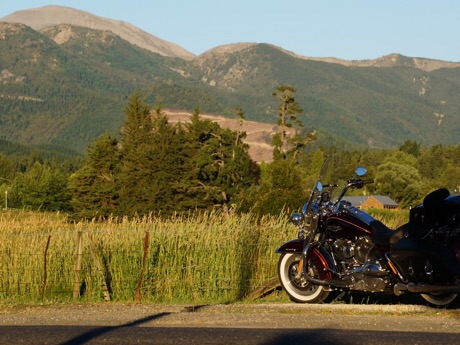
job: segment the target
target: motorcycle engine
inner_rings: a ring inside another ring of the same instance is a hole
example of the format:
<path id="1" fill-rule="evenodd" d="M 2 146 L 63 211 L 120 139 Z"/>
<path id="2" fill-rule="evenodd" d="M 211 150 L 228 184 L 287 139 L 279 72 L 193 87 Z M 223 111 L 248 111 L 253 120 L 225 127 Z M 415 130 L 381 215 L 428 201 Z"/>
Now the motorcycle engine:
<path id="1" fill-rule="evenodd" d="M 377 259 L 377 255 L 372 250 L 374 246 L 371 240 L 368 236 L 357 238 L 353 241 L 349 239 L 338 239 L 333 242 L 333 251 L 336 257 L 341 261 L 347 264 L 355 264 L 362 265 L 369 261 Z"/>
<path id="2" fill-rule="evenodd" d="M 342 279 L 348 282 L 350 289 L 360 291 L 366 291 L 379 292 L 384 291 L 387 286 L 387 271 L 382 267 L 378 261 L 379 256 L 369 236 L 364 236 L 353 240 L 349 239 L 338 239 L 333 242 L 331 248 L 335 258 L 340 264 Z"/>

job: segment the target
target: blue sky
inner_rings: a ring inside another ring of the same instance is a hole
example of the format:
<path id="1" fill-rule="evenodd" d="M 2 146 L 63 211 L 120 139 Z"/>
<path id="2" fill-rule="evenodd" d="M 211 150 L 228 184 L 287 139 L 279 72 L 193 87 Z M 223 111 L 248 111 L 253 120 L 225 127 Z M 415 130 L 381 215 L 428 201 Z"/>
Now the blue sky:
<path id="1" fill-rule="evenodd" d="M 0 0 L 0 18 L 19 10 L 34 8 L 52 4 L 66 6 L 86 11 L 102 17 L 126 21 L 157 37 L 177 44 L 197 55 L 217 46 L 231 43 L 246 42 L 271 43 L 301 55 L 316 57 L 335 57 L 350 60 L 373 59 L 392 53 L 398 53 L 412 57 L 420 57 L 460 62 L 460 0 L 302 0 L 229 0 L 225 1 L 213 0 L 69 0 L 54 1 L 30 0 Z"/>

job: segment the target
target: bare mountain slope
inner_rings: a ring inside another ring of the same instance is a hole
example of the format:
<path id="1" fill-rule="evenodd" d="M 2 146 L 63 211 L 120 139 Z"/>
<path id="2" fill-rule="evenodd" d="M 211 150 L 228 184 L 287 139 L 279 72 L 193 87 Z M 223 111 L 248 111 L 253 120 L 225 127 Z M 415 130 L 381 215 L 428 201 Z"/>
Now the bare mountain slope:
<path id="1" fill-rule="evenodd" d="M 460 63 L 430 59 L 426 58 L 407 57 L 396 53 L 386 55 L 376 59 L 360 60 L 345 60 L 332 57 L 312 57 L 300 55 L 271 44 L 267 44 L 291 56 L 299 59 L 323 62 L 337 64 L 349 67 L 384 67 L 409 66 L 428 72 L 443 68 L 453 68 L 460 67 Z M 251 47 L 257 45 L 257 43 L 235 43 L 220 46 L 210 49 L 202 54 L 195 60 L 199 63 L 206 60 L 211 60 L 220 57 L 223 61 L 226 56 Z"/>
<path id="2" fill-rule="evenodd" d="M 270 162 L 273 158 L 273 148 L 271 145 L 273 135 L 277 133 L 279 129 L 277 125 L 245 120 L 241 122 L 239 119 L 225 118 L 225 117 L 208 114 L 200 114 L 200 117 L 218 123 L 223 128 L 228 128 L 234 131 L 241 131 L 246 133 L 245 143 L 249 145 L 249 153 L 252 159 L 257 162 Z M 191 114 L 190 112 L 167 109 L 166 113 L 171 123 L 183 122 L 189 122 Z M 291 128 L 287 128 L 287 134 L 291 136 L 295 131 Z"/>
<path id="3" fill-rule="evenodd" d="M 296 55 L 298 57 L 303 59 L 340 64 L 349 67 L 383 67 L 406 66 L 410 66 L 428 72 L 443 68 L 453 68 L 460 67 L 460 63 L 456 62 L 443 61 L 424 58 L 406 57 L 399 54 L 389 54 L 376 59 L 364 60 L 351 60 L 351 61 L 334 58 L 319 58 L 307 57 Z"/>
<path id="4" fill-rule="evenodd" d="M 135 45 L 161 55 L 171 57 L 177 57 L 188 60 L 193 59 L 195 55 L 183 48 L 173 43 L 165 41 L 146 32 L 126 22 L 99 17 L 84 11 L 74 9 L 67 7 L 51 5 L 22 11 L 18 11 L 10 15 L 0 19 L 2 21 L 13 23 L 21 23 L 29 26 L 37 30 L 61 24 L 70 24 L 98 30 L 107 30 L 112 32 L 129 42 Z"/>

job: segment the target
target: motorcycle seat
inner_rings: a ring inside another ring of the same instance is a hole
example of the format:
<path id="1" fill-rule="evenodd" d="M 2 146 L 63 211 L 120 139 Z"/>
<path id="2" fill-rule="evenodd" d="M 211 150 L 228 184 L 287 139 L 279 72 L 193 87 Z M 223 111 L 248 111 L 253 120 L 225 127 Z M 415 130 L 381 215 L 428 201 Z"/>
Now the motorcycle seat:
<path id="1" fill-rule="evenodd" d="M 380 245 L 391 245 L 395 243 L 400 240 L 403 236 L 403 232 L 397 230 L 395 231 L 389 228 L 381 222 L 377 220 L 375 220 L 370 223 L 371 234 L 371 238 L 375 244 Z"/>

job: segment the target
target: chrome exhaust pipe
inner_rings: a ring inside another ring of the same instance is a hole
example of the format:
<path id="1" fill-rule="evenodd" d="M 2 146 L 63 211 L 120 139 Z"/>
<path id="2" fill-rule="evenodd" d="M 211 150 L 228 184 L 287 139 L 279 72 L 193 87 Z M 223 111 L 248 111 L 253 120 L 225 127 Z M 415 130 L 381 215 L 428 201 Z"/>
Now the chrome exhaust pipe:
<path id="1" fill-rule="evenodd" d="M 410 283 L 406 284 L 398 283 L 393 286 L 393 291 L 396 296 L 399 296 L 406 292 L 419 293 L 460 293 L 460 285 L 438 285 L 424 284 Z"/>

